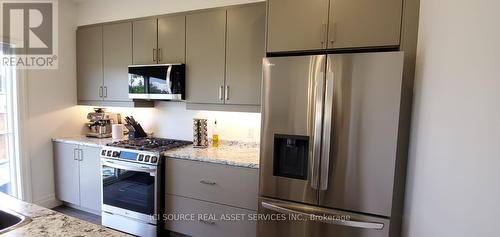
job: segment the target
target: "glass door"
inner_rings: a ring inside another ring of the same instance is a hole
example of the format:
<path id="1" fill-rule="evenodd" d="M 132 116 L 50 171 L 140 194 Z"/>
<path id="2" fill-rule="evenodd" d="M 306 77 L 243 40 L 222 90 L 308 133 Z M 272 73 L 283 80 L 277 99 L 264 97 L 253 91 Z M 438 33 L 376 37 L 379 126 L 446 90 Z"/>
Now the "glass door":
<path id="1" fill-rule="evenodd" d="M 102 168 L 103 204 L 147 215 L 155 215 L 155 203 L 156 173 L 136 170 L 133 166 L 128 168 L 121 164 L 116 166 L 112 164 L 103 163 Z"/>
<path id="2" fill-rule="evenodd" d="M 0 192 L 6 193 L 14 196 L 18 196 L 17 187 L 18 182 L 16 182 L 18 177 L 17 166 L 17 155 L 15 147 L 15 125 L 16 127 L 15 118 L 15 108 L 16 68 L 2 66 L 0 69 Z M 0 43 L 0 58 L 4 55 L 2 43 Z"/>

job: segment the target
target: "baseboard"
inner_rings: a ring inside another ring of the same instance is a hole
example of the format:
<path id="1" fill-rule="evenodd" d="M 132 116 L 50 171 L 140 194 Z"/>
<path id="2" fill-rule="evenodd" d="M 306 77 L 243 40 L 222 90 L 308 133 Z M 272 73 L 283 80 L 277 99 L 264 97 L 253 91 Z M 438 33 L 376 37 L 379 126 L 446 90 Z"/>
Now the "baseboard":
<path id="1" fill-rule="evenodd" d="M 62 202 L 58 200 L 55 196 L 55 194 L 51 194 L 41 198 L 35 201 L 33 201 L 34 204 L 51 209 L 58 206 L 62 205 Z"/>

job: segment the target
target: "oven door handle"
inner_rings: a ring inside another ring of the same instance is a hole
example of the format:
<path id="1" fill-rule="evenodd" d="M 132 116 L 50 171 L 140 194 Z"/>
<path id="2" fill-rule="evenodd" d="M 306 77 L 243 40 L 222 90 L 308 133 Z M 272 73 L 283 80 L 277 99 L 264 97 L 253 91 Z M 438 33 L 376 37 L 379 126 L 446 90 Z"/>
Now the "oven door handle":
<path id="1" fill-rule="evenodd" d="M 107 161 L 103 160 L 102 163 L 102 165 L 108 166 L 108 167 L 126 170 L 140 172 L 144 172 L 152 174 L 156 174 L 157 173 L 157 169 L 154 169 L 143 166 L 144 167 L 133 165 L 128 165 L 118 164 L 112 161 Z"/>

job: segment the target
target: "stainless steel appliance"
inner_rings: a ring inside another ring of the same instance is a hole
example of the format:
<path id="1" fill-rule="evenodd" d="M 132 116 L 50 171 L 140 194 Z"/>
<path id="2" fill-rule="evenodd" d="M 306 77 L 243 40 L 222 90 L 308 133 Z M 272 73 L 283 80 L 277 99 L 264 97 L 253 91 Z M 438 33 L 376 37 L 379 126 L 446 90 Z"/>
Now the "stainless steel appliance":
<path id="1" fill-rule="evenodd" d="M 155 64 L 153 65 L 132 65 L 128 67 L 129 93 L 129 98 L 134 99 L 161 100 L 185 100 L 185 64 Z"/>
<path id="2" fill-rule="evenodd" d="M 94 112 L 88 113 L 87 118 L 90 121 L 86 124 L 90 131 L 85 135 L 89 137 L 104 138 L 108 138 L 112 136 L 112 124 L 117 124 L 121 123 L 121 115 L 118 113 L 107 113 L 104 108 L 94 108 Z"/>
<path id="3" fill-rule="evenodd" d="M 404 157 L 397 154 L 398 148 L 402 143 L 398 137 L 403 65 L 403 52 L 385 52 L 381 53 L 366 53 L 266 58 L 262 61 L 264 70 L 259 200 L 259 214 L 283 215 L 284 220 L 258 220 L 258 236 L 318 237 L 323 236 L 348 237 L 394 237 L 399 236 L 404 178 L 401 171 Z"/>
<path id="4" fill-rule="evenodd" d="M 161 236 L 163 229 L 163 223 L 161 219 L 164 209 L 164 161 L 162 155 L 162 151 L 189 144 L 192 142 L 167 139 L 155 138 L 140 138 L 142 139 L 127 140 L 111 143 L 101 149 L 102 177 L 102 225 L 139 236 Z"/>

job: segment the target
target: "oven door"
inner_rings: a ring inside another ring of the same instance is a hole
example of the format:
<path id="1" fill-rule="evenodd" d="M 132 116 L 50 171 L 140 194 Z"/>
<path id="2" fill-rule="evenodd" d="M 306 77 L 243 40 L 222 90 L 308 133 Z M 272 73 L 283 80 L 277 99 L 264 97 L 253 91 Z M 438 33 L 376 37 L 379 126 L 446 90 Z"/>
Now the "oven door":
<path id="1" fill-rule="evenodd" d="M 103 202 L 102 211 L 131 218 L 156 225 L 156 222 L 152 216 L 158 213 L 158 206 L 159 174 L 156 166 L 106 159 L 102 159 L 102 188 Z"/>

